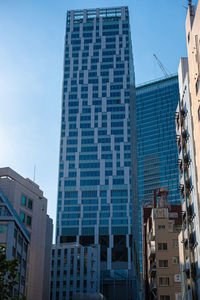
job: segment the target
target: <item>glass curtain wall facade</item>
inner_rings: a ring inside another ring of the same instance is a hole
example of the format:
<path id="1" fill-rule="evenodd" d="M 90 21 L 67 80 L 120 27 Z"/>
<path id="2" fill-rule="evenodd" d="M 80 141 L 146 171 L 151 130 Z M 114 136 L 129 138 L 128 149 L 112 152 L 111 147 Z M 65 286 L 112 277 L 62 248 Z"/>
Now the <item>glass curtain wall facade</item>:
<path id="1" fill-rule="evenodd" d="M 141 219 L 142 206 L 149 204 L 153 204 L 154 189 L 165 187 L 169 191 L 168 196 L 168 202 L 171 204 L 180 204 L 178 156 L 176 140 L 175 115 L 179 97 L 178 76 L 172 76 L 167 78 L 142 85 L 136 88 L 136 101 L 137 123 L 137 144 L 138 166 L 138 189 L 139 193 L 140 221 Z M 140 254 L 140 259 L 142 262 L 142 254 Z M 142 249 L 142 245 L 140 243 L 140 249 Z M 141 231 L 140 227 L 140 236 L 142 236 Z"/>
<path id="2" fill-rule="evenodd" d="M 101 268 L 109 278 L 115 277 L 116 271 L 120 280 L 126 278 L 131 268 L 132 210 L 132 204 L 136 189 L 132 190 L 132 185 L 136 178 L 131 183 L 131 158 L 136 163 L 131 153 L 134 153 L 134 139 L 136 127 L 129 125 L 135 121 L 134 77 L 128 7 L 68 11 L 67 15 L 65 45 L 61 132 L 60 145 L 60 157 L 57 210 L 57 243 L 76 242 L 85 245 L 97 243 L 101 245 Z"/>

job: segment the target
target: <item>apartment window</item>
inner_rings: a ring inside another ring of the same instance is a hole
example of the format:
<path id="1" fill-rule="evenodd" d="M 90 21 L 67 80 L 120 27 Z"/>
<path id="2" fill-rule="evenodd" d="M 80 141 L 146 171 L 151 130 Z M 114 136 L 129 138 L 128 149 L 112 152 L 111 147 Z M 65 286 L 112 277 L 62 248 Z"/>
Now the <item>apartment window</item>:
<path id="1" fill-rule="evenodd" d="M 179 264 L 179 256 L 174 256 L 172 259 L 172 263 L 175 264 Z"/>
<path id="2" fill-rule="evenodd" d="M 198 112 L 198 119 L 200 122 L 200 107 L 199 105 Z"/>
<path id="3" fill-rule="evenodd" d="M 25 214 L 22 212 L 20 212 L 20 218 L 22 223 L 25 223 Z"/>
<path id="4" fill-rule="evenodd" d="M 174 248 L 178 248 L 178 240 L 177 239 L 173 239 L 172 242 L 173 242 L 173 246 Z"/>
<path id="5" fill-rule="evenodd" d="M 160 300 L 170 300 L 170 296 L 168 295 L 161 295 L 160 298 Z"/>
<path id="6" fill-rule="evenodd" d="M 167 268 L 168 266 L 168 260 L 159 260 L 159 267 L 163 268 Z"/>
<path id="7" fill-rule="evenodd" d="M 188 32 L 188 44 L 190 41 L 190 32 Z"/>
<path id="8" fill-rule="evenodd" d="M 165 225 L 161 224 L 162 225 L 158 225 L 158 229 L 160 230 L 164 230 L 165 229 Z"/>
<path id="9" fill-rule="evenodd" d="M 167 248 L 168 250 L 167 243 L 158 243 L 158 250 L 167 250 Z"/>
<path id="10" fill-rule="evenodd" d="M 27 216 L 26 224 L 30 227 L 31 227 L 32 219 L 30 216 Z"/>
<path id="11" fill-rule="evenodd" d="M 33 201 L 30 199 L 28 199 L 28 208 L 32 210 L 33 205 Z"/>
<path id="12" fill-rule="evenodd" d="M 200 77 L 198 77 L 196 83 L 195 88 L 196 86 L 196 93 L 197 95 L 200 87 Z"/>
<path id="13" fill-rule="evenodd" d="M 26 202 L 27 200 L 26 196 L 22 195 L 21 202 L 22 205 L 26 206 Z"/>
<path id="14" fill-rule="evenodd" d="M 159 277 L 159 286 L 169 286 L 169 277 Z"/>

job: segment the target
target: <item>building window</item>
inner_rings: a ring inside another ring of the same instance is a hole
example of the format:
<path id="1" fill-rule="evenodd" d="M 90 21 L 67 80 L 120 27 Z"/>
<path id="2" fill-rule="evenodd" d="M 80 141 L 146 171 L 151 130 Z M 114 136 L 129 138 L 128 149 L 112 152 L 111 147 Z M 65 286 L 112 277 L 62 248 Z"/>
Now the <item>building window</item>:
<path id="1" fill-rule="evenodd" d="M 188 32 L 188 44 L 190 41 L 190 32 Z"/>
<path id="2" fill-rule="evenodd" d="M 159 267 L 162 268 L 167 268 L 168 266 L 168 260 L 159 260 Z"/>
<path id="3" fill-rule="evenodd" d="M 22 194 L 21 203 L 22 205 L 26 206 L 27 198 L 23 195 Z"/>
<path id="4" fill-rule="evenodd" d="M 20 218 L 22 223 L 25 223 L 25 214 L 22 212 L 20 212 Z"/>
<path id="5" fill-rule="evenodd" d="M 170 300 L 170 296 L 168 295 L 161 295 L 160 298 L 160 300 Z"/>
<path id="6" fill-rule="evenodd" d="M 6 234 L 7 233 L 8 225 L 6 224 L 0 224 L 0 234 Z"/>
<path id="7" fill-rule="evenodd" d="M 158 243 L 158 250 L 167 250 L 167 248 L 168 250 L 167 243 Z"/>
<path id="8" fill-rule="evenodd" d="M 173 239 L 172 242 L 173 242 L 173 246 L 174 248 L 178 248 L 178 240 L 177 239 Z"/>
<path id="9" fill-rule="evenodd" d="M 160 230 L 164 230 L 165 229 L 165 225 L 158 225 L 158 229 Z"/>
<path id="10" fill-rule="evenodd" d="M 199 105 L 198 112 L 198 119 L 200 122 L 200 107 Z"/>
<path id="11" fill-rule="evenodd" d="M 159 286 L 169 286 L 169 277 L 159 277 Z"/>
<path id="12" fill-rule="evenodd" d="M 195 87 L 196 87 L 196 94 L 197 96 L 200 86 L 200 76 L 198 76 Z"/>
<path id="13" fill-rule="evenodd" d="M 28 199 L 28 208 L 32 210 L 33 205 L 33 201 L 30 199 Z"/>
<path id="14" fill-rule="evenodd" d="M 172 259 L 172 263 L 175 264 L 179 264 L 179 256 L 174 256 Z"/>
<path id="15" fill-rule="evenodd" d="M 31 227 L 32 219 L 30 216 L 27 216 L 26 224 Z"/>

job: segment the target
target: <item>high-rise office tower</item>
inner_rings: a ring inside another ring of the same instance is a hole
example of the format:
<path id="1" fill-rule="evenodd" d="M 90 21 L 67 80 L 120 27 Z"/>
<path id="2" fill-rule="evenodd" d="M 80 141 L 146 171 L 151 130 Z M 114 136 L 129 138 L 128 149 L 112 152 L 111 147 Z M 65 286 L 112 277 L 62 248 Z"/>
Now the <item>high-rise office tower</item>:
<path id="1" fill-rule="evenodd" d="M 131 268 L 132 204 L 136 192 L 135 175 L 131 183 L 131 153 L 133 153 L 132 165 L 136 164 L 134 142 L 135 130 L 134 117 L 135 113 L 134 80 L 131 40 L 128 7 L 96 9 L 68 11 L 67 15 L 64 60 L 64 75 L 63 84 L 59 174 L 57 216 L 57 243 L 75 242 L 85 245 L 96 243 L 101 245 L 101 270 L 105 272 L 103 284 L 105 288 L 107 279 L 114 282 L 112 293 L 119 294 L 118 290 L 119 286 L 116 282 L 125 281 L 127 287 Z M 104 287 L 103 293 L 107 293 Z"/>
<path id="2" fill-rule="evenodd" d="M 137 146 L 138 168 L 138 189 L 139 193 L 140 219 L 140 224 L 142 219 L 141 213 L 142 213 L 141 207 L 152 202 L 154 189 L 165 187 L 169 192 L 168 197 L 168 202 L 171 204 L 178 204 L 180 201 L 178 159 L 178 154 L 176 142 L 175 117 L 176 108 L 178 103 L 179 95 L 178 80 L 178 76 L 172 76 L 164 79 L 151 82 L 137 87 L 136 91 L 137 125 Z M 142 246 L 140 240 L 140 263 L 142 260 Z M 140 229 L 140 237 L 142 237 L 141 228 Z"/>

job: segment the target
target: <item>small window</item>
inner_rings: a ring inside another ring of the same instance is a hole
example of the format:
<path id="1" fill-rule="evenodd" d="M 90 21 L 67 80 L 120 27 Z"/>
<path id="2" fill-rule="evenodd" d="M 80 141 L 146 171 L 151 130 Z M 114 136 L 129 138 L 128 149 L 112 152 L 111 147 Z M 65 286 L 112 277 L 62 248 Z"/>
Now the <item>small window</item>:
<path id="1" fill-rule="evenodd" d="M 167 243 L 158 243 L 158 250 L 167 250 L 167 248 L 168 250 Z"/>
<path id="2" fill-rule="evenodd" d="M 168 295 L 161 295 L 160 298 L 160 300 L 170 300 L 170 296 Z"/>
<path id="3" fill-rule="evenodd" d="M 0 234 L 7 234 L 8 225 L 6 224 L 0 224 Z"/>
<path id="4" fill-rule="evenodd" d="M 168 266 L 168 260 L 159 260 L 159 267 L 162 268 L 167 268 Z"/>
<path id="5" fill-rule="evenodd" d="M 164 230 L 165 229 L 165 225 L 161 224 L 163 225 L 158 225 L 158 229 L 160 230 Z"/>
<path id="6" fill-rule="evenodd" d="M 26 221 L 27 225 L 31 227 L 32 219 L 30 216 L 27 216 L 27 220 Z"/>
<path id="7" fill-rule="evenodd" d="M 199 105 L 198 112 L 198 119 L 200 122 L 200 107 Z"/>
<path id="8" fill-rule="evenodd" d="M 27 199 L 26 196 L 22 195 L 21 202 L 22 205 L 26 206 Z"/>
<path id="9" fill-rule="evenodd" d="M 20 212 L 20 218 L 22 223 L 25 223 L 25 214 L 22 212 Z"/>
<path id="10" fill-rule="evenodd" d="M 169 286 L 169 277 L 159 277 L 159 286 Z"/>
<path id="11" fill-rule="evenodd" d="M 200 76 L 198 76 L 195 87 L 196 89 L 196 95 L 197 95 L 200 88 Z"/>
<path id="12" fill-rule="evenodd" d="M 178 239 L 173 239 L 172 242 L 173 242 L 173 246 L 174 248 L 178 248 Z"/>
<path id="13" fill-rule="evenodd" d="M 179 264 L 179 256 L 174 256 L 172 259 L 172 263 L 175 264 Z"/>
<path id="14" fill-rule="evenodd" d="M 188 44 L 190 41 L 190 32 L 188 32 Z"/>
<path id="15" fill-rule="evenodd" d="M 32 210 L 33 202 L 31 199 L 28 199 L 28 208 Z"/>

